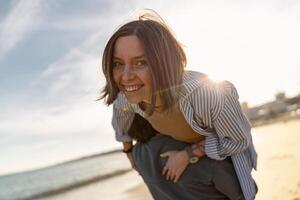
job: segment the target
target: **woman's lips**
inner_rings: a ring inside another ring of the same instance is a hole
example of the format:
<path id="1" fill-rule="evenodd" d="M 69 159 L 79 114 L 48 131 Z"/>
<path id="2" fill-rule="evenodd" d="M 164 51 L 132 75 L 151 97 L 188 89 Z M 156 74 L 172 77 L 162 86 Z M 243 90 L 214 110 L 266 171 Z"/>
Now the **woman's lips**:
<path id="1" fill-rule="evenodd" d="M 123 86 L 124 90 L 127 92 L 134 92 L 140 89 L 143 85 L 126 85 L 128 86 L 124 85 Z"/>

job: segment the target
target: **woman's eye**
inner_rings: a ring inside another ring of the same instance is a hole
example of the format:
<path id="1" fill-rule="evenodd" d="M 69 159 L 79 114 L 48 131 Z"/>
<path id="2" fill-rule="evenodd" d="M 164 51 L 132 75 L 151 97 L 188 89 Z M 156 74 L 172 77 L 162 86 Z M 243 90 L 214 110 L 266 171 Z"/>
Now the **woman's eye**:
<path id="1" fill-rule="evenodd" d="M 113 67 L 118 67 L 122 65 L 120 62 L 114 62 L 113 65 Z"/>
<path id="2" fill-rule="evenodd" d="M 136 65 L 139 66 L 146 66 L 147 64 L 147 62 L 143 60 L 139 61 L 137 61 Z"/>

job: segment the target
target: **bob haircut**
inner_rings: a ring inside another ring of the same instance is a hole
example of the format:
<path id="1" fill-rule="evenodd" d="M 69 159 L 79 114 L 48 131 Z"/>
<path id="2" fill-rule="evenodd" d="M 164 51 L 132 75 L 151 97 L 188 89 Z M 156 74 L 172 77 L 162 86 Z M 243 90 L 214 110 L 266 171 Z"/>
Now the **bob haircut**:
<path id="1" fill-rule="evenodd" d="M 117 97 L 119 90 L 113 78 L 113 60 L 114 48 L 116 40 L 121 37 L 133 35 L 137 37 L 141 43 L 145 53 L 145 58 L 148 64 L 150 73 L 152 78 L 151 91 L 151 103 L 146 112 L 148 116 L 152 115 L 155 107 L 156 99 L 156 94 L 160 95 L 162 105 L 161 106 L 162 111 L 171 111 L 178 100 L 179 97 L 178 92 L 182 83 L 182 78 L 184 70 L 186 66 L 186 56 L 181 45 L 174 36 L 170 30 L 158 14 L 152 15 L 148 18 L 149 12 L 141 16 L 136 20 L 127 23 L 120 27 L 111 37 L 105 47 L 102 59 L 102 66 L 103 72 L 106 78 L 106 84 L 102 91 L 99 100 L 105 98 L 105 103 L 108 105 L 112 104 Z"/>

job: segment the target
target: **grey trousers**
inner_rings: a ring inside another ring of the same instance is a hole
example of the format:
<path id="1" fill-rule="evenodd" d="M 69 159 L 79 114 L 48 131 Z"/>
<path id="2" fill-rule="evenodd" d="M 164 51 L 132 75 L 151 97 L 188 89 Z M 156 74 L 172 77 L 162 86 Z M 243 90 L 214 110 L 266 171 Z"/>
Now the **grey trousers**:
<path id="1" fill-rule="evenodd" d="M 163 135 L 157 134 L 156 136 L 152 137 L 150 141 L 144 144 L 138 143 L 134 146 L 132 154 L 133 156 L 133 161 L 152 195 L 155 200 L 226 200 L 242 200 L 244 197 L 230 157 L 221 161 L 211 159 L 206 156 L 202 157 L 196 164 L 189 164 L 181 176 L 178 182 L 167 181 L 165 176 L 162 175 L 162 171 L 168 158 L 161 158 L 160 154 L 167 151 L 174 150 L 182 150 L 188 143 L 178 141 Z"/>

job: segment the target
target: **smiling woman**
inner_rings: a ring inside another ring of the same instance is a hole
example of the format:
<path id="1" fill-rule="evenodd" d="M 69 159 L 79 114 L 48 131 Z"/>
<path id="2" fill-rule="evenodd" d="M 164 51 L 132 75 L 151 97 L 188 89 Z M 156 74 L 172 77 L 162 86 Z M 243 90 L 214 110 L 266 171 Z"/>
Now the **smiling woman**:
<path id="1" fill-rule="evenodd" d="M 138 103 L 142 101 L 149 102 L 151 101 L 151 96 L 148 95 L 151 94 L 151 88 L 152 82 L 147 61 L 145 60 L 143 48 L 139 40 L 136 36 L 125 36 L 117 39 L 115 46 L 113 62 L 113 76 L 114 80 L 117 85 L 119 90 L 124 92 L 127 98 L 130 103 Z"/>
<path id="2" fill-rule="evenodd" d="M 156 199 L 186 199 L 190 200 L 203 199 L 233 199 L 238 200 L 245 199 L 250 200 L 254 199 L 257 191 L 256 185 L 251 175 L 252 168 L 256 168 L 256 154 L 252 141 L 250 124 L 243 113 L 238 100 L 238 94 L 233 84 L 227 81 L 218 84 L 210 81 L 205 74 L 193 71 L 185 71 L 186 63 L 185 54 L 181 46 L 157 14 L 144 14 L 140 18 L 121 26 L 112 36 L 104 49 L 102 64 L 104 74 L 107 82 L 102 94 L 101 98 L 106 98 L 106 105 L 113 104 L 113 116 L 112 123 L 118 141 L 123 142 L 124 150 L 133 168 L 141 174 L 152 195 Z M 133 146 L 133 139 L 138 142 Z"/>
<path id="3" fill-rule="evenodd" d="M 182 74 L 186 65 L 186 59 L 185 54 L 180 44 L 167 28 L 162 19 L 156 18 L 159 21 L 149 20 L 142 20 L 148 17 L 145 15 L 140 17 L 140 20 L 133 21 L 128 23 L 122 27 L 111 37 L 106 46 L 103 54 L 103 58 L 102 62 L 104 74 L 108 83 L 103 91 L 104 92 L 101 98 L 107 97 L 106 103 L 109 105 L 117 98 L 118 92 L 124 90 L 124 85 L 131 86 L 138 84 L 143 85 L 143 90 L 147 95 L 142 98 L 150 105 L 146 111 L 147 115 L 151 115 L 155 106 L 162 106 L 162 110 L 166 111 L 170 111 L 174 103 L 178 101 L 178 96 L 179 86 L 182 81 Z M 129 80 L 131 75 L 136 74 L 132 72 L 138 72 L 140 80 Z M 125 72 L 123 82 L 114 79 L 121 76 L 119 72 Z"/>

